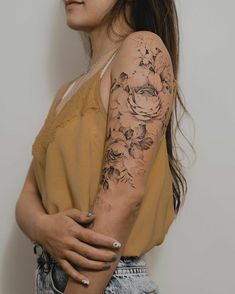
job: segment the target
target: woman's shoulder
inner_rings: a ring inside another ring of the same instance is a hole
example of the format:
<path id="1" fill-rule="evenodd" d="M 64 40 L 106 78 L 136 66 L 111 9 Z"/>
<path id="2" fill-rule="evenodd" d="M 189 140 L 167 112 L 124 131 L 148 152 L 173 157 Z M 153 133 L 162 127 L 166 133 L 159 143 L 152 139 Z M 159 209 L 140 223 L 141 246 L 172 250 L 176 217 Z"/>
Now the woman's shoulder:
<path id="1" fill-rule="evenodd" d="M 138 47 L 137 45 L 141 46 L 141 45 L 145 47 L 150 46 L 157 46 L 163 50 L 166 51 L 168 51 L 161 37 L 157 34 L 151 31 L 147 31 L 143 30 L 141 31 L 135 31 L 130 33 L 124 40 L 120 48 L 120 49 L 124 50 L 125 49 L 130 49 Z"/>
<path id="2" fill-rule="evenodd" d="M 171 63 L 171 57 L 168 50 L 165 45 L 163 41 L 159 35 L 151 31 L 146 31 L 135 31 L 130 33 L 124 40 L 121 45 L 112 67 L 116 67 L 119 68 L 120 64 L 133 64 L 133 61 L 136 66 L 141 58 L 152 57 L 154 60 L 159 51 L 163 57 L 168 60 L 169 63 Z"/>
<path id="3" fill-rule="evenodd" d="M 139 30 L 141 31 L 134 31 L 129 34 L 125 39 L 125 41 L 130 39 L 134 39 L 135 40 L 140 38 L 147 39 L 152 39 L 161 40 L 160 36 L 157 34 L 151 31 L 143 30 Z"/>
<path id="4" fill-rule="evenodd" d="M 171 57 L 167 48 L 160 36 L 153 32 L 149 31 L 134 31 L 129 34 L 124 40 L 121 45 L 118 51 L 117 55 L 112 64 L 111 71 L 111 77 L 119 77 L 122 79 L 126 77 L 135 77 L 135 83 L 149 72 L 149 74 L 158 74 L 165 70 L 164 75 L 168 74 L 172 77 L 174 76 L 173 69 L 173 65 Z M 168 73 L 165 71 L 168 70 Z"/>

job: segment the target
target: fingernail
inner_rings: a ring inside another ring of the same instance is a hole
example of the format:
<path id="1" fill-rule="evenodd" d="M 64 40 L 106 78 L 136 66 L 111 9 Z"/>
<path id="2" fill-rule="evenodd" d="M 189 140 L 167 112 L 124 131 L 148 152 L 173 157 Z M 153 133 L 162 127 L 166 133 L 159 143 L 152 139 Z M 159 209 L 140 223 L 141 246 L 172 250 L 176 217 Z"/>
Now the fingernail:
<path id="1" fill-rule="evenodd" d="M 107 263 L 108 264 L 106 264 L 102 267 L 105 269 L 110 269 L 111 267 L 111 265 Z"/>
<path id="2" fill-rule="evenodd" d="M 117 241 L 115 241 L 112 246 L 115 248 L 120 248 L 121 247 L 121 243 Z"/>
<path id="3" fill-rule="evenodd" d="M 112 256 L 112 261 L 115 261 L 117 258 L 117 256 L 115 255 Z"/>
<path id="4" fill-rule="evenodd" d="M 89 280 L 82 280 L 81 282 L 85 285 L 89 285 Z"/>
<path id="5" fill-rule="evenodd" d="M 87 215 L 87 217 L 93 216 L 94 214 L 94 212 L 89 212 Z"/>

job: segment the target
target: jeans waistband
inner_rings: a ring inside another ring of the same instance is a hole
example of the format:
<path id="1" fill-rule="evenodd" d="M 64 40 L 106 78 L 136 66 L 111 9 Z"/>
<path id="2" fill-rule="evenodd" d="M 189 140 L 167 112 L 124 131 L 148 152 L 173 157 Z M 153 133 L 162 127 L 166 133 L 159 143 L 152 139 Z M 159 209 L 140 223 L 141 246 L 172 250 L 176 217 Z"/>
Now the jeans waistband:
<path id="1" fill-rule="evenodd" d="M 144 261 L 143 257 L 133 256 L 121 256 L 115 270 L 113 274 L 117 275 L 134 274 L 144 274 L 144 275 L 148 274 L 146 262 Z M 37 263 L 41 266 L 48 269 L 49 271 L 52 264 L 57 264 L 60 266 L 58 262 L 44 249 L 41 248 L 41 250 L 39 254 L 35 249 L 34 252 L 36 256 L 37 254 Z M 73 265 L 76 266 L 74 267 L 79 269 L 79 266 Z"/>

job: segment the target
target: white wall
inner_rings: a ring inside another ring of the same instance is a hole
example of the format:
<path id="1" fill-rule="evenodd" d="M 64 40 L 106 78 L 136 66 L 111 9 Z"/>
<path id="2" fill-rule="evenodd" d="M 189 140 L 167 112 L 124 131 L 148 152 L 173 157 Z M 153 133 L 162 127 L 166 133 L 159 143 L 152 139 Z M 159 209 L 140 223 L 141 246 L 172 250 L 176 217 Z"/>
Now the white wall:
<path id="1" fill-rule="evenodd" d="M 235 147 L 234 130 L 235 123 L 234 112 L 234 57 L 235 47 L 233 27 L 235 6 L 233 0 L 221 1 L 215 0 L 177 1 L 181 38 L 180 84 L 188 109 L 193 117 L 196 130 L 195 147 L 197 151 L 197 160 L 193 167 L 186 169 L 189 188 L 185 205 L 178 218 L 171 227 L 164 243 L 145 255 L 150 268 L 150 274 L 158 284 L 162 294 L 207 294 L 234 293 L 235 289 L 234 273 L 235 249 L 234 225 L 235 221 L 234 204 Z M 0 294 L 25 293 L 33 293 L 35 259 L 30 241 L 25 237 L 15 223 L 14 214 L 15 203 L 22 187 L 31 158 L 31 144 L 39 129 L 56 91 L 63 82 L 77 75 L 85 66 L 84 60 L 85 54 L 79 35 L 67 28 L 62 6 L 55 0 L 27 1 L 12 2 L 6 1 L 2 3 L 0 14 L 0 34 L 1 38 L 0 71 L 1 90 L 0 109 L 0 138 L 1 142 L 0 163 L 1 188 L 0 257 Z M 185 128 L 193 122 L 185 116 L 184 122 Z M 182 140 L 182 145 L 188 148 L 186 141 Z"/>

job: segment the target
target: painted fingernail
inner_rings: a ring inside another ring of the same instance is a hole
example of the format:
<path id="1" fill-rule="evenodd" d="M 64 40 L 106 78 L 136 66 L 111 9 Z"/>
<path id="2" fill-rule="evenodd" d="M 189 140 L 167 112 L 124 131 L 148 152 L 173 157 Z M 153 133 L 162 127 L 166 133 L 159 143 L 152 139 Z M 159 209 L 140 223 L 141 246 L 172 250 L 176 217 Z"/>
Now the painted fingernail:
<path id="1" fill-rule="evenodd" d="M 89 280 L 82 280 L 81 282 L 85 285 L 89 285 Z"/>
<path id="2" fill-rule="evenodd" d="M 115 248 L 120 248 L 121 247 L 121 243 L 117 241 L 115 241 L 112 246 Z"/>
<path id="3" fill-rule="evenodd" d="M 108 264 L 106 264 L 102 267 L 105 269 L 110 269 L 111 267 L 111 265 L 107 263 Z"/>
<path id="4" fill-rule="evenodd" d="M 116 261 L 117 257 L 118 256 L 114 255 L 112 257 L 112 261 Z"/>
<path id="5" fill-rule="evenodd" d="M 94 212 L 89 212 L 87 215 L 87 217 L 93 216 L 94 214 Z"/>

